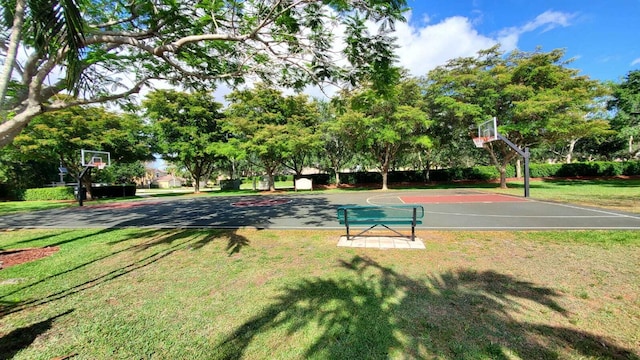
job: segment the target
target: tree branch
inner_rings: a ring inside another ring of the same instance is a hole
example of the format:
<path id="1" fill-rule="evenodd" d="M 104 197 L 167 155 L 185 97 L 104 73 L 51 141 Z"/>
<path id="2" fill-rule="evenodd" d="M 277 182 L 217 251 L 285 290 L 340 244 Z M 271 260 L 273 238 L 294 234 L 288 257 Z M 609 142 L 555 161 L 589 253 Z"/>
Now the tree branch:
<path id="1" fill-rule="evenodd" d="M 44 106 L 45 111 L 52 111 L 59 110 L 71 107 L 80 105 L 84 105 L 107 102 L 124 98 L 136 93 L 140 92 L 142 86 L 150 80 L 155 79 L 152 77 L 145 77 L 134 84 L 132 88 L 127 91 L 120 93 L 112 95 L 99 97 L 91 99 L 80 99 L 69 102 L 56 102 L 50 105 Z"/>

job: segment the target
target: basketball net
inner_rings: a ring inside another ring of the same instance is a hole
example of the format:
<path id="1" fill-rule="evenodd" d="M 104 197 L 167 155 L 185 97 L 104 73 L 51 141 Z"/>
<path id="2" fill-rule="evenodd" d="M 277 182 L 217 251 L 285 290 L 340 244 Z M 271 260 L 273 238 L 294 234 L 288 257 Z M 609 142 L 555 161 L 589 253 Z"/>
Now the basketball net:
<path id="1" fill-rule="evenodd" d="M 106 163 L 100 162 L 96 162 L 98 163 L 94 163 L 94 167 L 98 168 L 100 170 L 104 169 L 106 165 Z"/>
<path id="2" fill-rule="evenodd" d="M 484 144 L 488 138 L 486 137 L 476 137 L 472 138 L 474 143 L 477 148 L 483 148 Z"/>

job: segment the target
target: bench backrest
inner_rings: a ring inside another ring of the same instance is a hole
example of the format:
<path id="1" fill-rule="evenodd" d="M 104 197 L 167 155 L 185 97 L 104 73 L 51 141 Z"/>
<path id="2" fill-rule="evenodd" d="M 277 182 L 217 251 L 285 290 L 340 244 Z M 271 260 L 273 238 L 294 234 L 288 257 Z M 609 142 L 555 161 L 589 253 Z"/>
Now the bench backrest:
<path id="1" fill-rule="evenodd" d="M 376 206 L 372 205 L 370 206 L 345 206 L 338 208 L 337 217 L 340 223 L 344 223 L 345 215 L 346 211 L 350 223 L 351 222 L 369 222 L 374 223 L 383 220 L 396 220 L 409 221 L 413 219 L 413 213 L 415 208 L 416 219 L 422 219 L 424 216 L 424 208 L 420 205 L 394 205 Z"/>

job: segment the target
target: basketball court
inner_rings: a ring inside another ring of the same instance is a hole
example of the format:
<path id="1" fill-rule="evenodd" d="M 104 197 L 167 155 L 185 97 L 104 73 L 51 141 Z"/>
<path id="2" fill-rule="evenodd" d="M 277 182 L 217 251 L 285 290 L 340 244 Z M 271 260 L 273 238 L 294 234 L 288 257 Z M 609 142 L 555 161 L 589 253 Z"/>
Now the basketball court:
<path id="1" fill-rule="evenodd" d="M 321 194 L 314 193 L 235 196 L 213 196 L 205 194 L 198 196 L 178 198 L 155 198 L 96 205 L 88 203 L 81 207 L 4 215 L 0 216 L 0 229 L 39 228 L 123 228 L 130 227 L 153 228 L 211 228 L 230 229 L 243 228 L 276 229 L 345 230 L 337 221 L 337 207 L 348 205 L 378 205 L 421 204 L 426 212 L 422 223 L 416 227 L 416 231 L 427 230 L 550 230 L 601 229 L 640 230 L 640 214 L 626 213 L 612 210 L 536 200 L 528 198 L 464 189 L 439 190 L 426 189 L 406 191 L 361 191 Z"/>

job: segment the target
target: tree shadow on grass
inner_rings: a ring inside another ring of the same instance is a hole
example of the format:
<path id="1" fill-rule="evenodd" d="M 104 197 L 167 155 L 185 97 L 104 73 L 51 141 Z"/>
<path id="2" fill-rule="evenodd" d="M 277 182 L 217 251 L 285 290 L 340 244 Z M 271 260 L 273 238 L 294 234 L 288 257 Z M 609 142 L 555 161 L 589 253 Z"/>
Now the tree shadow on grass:
<path id="1" fill-rule="evenodd" d="M 209 243 L 225 237 L 229 237 L 227 249 L 230 255 L 240 252 L 242 248 L 249 245 L 249 240 L 233 231 L 227 230 L 153 230 L 132 233 L 137 235 L 141 238 L 149 238 L 142 242 L 135 242 L 124 248 L 97 257 L 78 264 L 69 264 L 69 267 L 56 273 L 45 276 L 31 283 L 0 295 L 0 318 L 13 313 L 59 300 L 102 284 L 151 265 L 169 256 L 178 251 L 187 250 L 197 250 Z M 17 302 L 5 301 L 12 295 L 40 285 L 46 286 L 47 282 L 70 273 L 85 271 L 89 265 L 98 264 L 120 254 L 128 252 L 136 252 L 144 254 L 134 261 L 128 261 L 120 264 L 115 268 L 106 268 L 102 273 L 75 284 L 68 284 L 54 292 L 47 295 Z M 130 240 L 132 235 L 126 235 L 123 239 Z M 105 229 L 101 232 L 115 231 L 113 229 Z M 122 241 L 110 242 L 110 244 L 115 244 Z"/>
<path id="2" fill-rule="evenodd" d="M 638 355 L 602 337 L 571 328 L 520 321 L 520 314 L 535 308 L 566 317 L 566 312 L 556 301 L 561 295 L 554 290 L 519 280 L 511 276 L 490 271 L 482 272 L 462 270 L 435 275 L 422 279 L 414 279 L 383 266 L 368 258 L 356 256 L 350 261 L 340 264 L 352 274 L 338 279 L 309 279 L 283 289 L 282 293 L 270 306 L 238 328 L 214 349 L 216 358 L 233 359 L 241 358 L 253 340 L 262 333 L 284 328 L 291 338 L 299 332 L 317 331 L 310 345 L 306 343 L 303 358 L 379 359 L 393 357 L 418 358 L 479 358 L 506 359 L 515 357 L 529 359 L 555 359 L 571 355 L 613 359 L 638 359 Z"/>
<path id="3" fill-rule="evenodd" d="M 68 310 L 64 312 L 45 320 L 32 324 L 28 326 L 16 329 L 5 335 L 0 338 L 0 360 L 11 359 L 21 350 L 26 348 L 35 341 L 36 338 L 47 331 L 52 327 L 52 323 L 57 319 L 70 314 L 74 310 Z"/>

